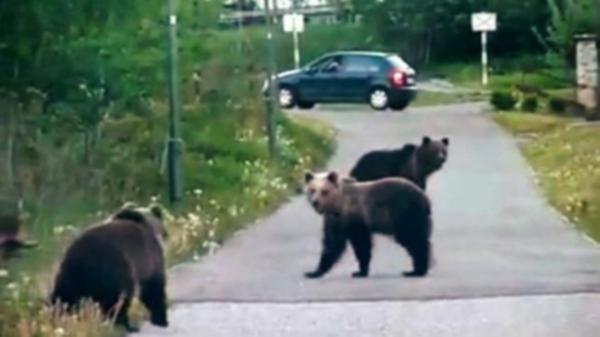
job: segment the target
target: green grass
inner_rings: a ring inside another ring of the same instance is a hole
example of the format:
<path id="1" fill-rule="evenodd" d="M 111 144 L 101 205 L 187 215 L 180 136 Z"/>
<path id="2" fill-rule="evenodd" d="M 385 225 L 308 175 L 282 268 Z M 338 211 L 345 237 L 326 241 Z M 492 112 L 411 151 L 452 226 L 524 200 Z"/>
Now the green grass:
<path id="1" fill-rule="evenodd" d="M 596 126 L 588 126 L 576 127 L 568 126 L 575 120 L 551 116 L 514 113 L 501 113 L 492 115 L 494 119 L 502 126 L 517 136 L 528 135 L 534 135 L 533 139 L 522 144 L 522 152 L 537 174 L 542 188 L 551 204 L 555 207 L 579 228 L 596 241 L 600 243 L 600 128 Z"/>
<path id="2" fill-rule="evenodd" d="M 568 73 L 566 68 L 557 68 L 546 65 L 543 56 L 526 56 L 528 55 L 514 58 L 504 58 L 490 61 L 489 84 L 486 88 L 491 90 L 506 89 L 510 89 L 517 85 L 526 85 L 546 89 L 562 89 L 568 87 L 572 84 L 568 80 L 572 75 Z M 469 88 L 482 88 L 481 79 L 481 64 L 477 61 L 460 63 L 434 64 L 420 71 L 426 75 L 439 76 L 446 78 L 457 85 Z"/>
<path id="3" fill-rule="evenodd" d="M 303 173 L 306 169 L 322 165 L 334 151 L 333 130 L 319 121 L 280 116 L 277 123 L 278 155 L 274 161 L 270 159 L 263 127 L 262 105 L 248 105 L 238 111 L 234 108 L 220 109 L 216 114 L 208 114 L 205 109 L 190 108 L 185 114 L 183 129 L 185 143 L 184 154 L 184 175 L 185 199 L 179 206 L 167 210 L 167 224 L 170 234 L 166 249 L 169 264 L 196 257 L 220 245 L 235 231 L 285 202 L 291 194 L 296 192 Z M 41 243 L 37 249 L 25 252 L 22 257 L 11 261 L 7 267 L 8 275 L 0 278 L 0 336 L 50 336 L 56 330 L 64 331 L 63 336 L 78 336 L 79 331 L 96 331 L 85 336 L 103 336 L 115 332 L 103 324 L 93 312 L 82 314 L 87 323 L 75 323 L 67 317 L 53 317 L 44 305 L 43 299 L 47 296 L 63 250 L 66 244 L 85 227 L 106 217 L 116 207 L 114 202 L 101 203 L 99 192 L 91 188 L 87 192 L 72 190 L 74 197 L 63 196 L 55 203 L 44 201 L 31 211 L 26 223 L 29 236 Z M 103 133 L 112 136 L 102 145 L 115 150 L 104 154 L 114 156 L 130 155 L 124 168 L 130 172 L 131 185 L 145 184 L 146 197 L 136 195 L 135 189 L 118 198 L 117 202 L 129 200 L 143 205 L 152 200 L 164 204 L 164 175 L 149 173 L 158 171 L 159 165 L 153 162 L 155 151 L 144 151 L 154 147 L 155 139 L 161 140 L 163 134 L 162 123 L 165 111 L 161 109 L 151 119 L 157 127 L 148 127 L 147 120 L 136 118 L 109 120 L 104 126 Z M 73 167 L 63 173 L 77 176 L 84 173 L 83 167 Z M 124 131 L 129 137 L 118 137 Z M 23 166 L 23 171 L 36 169 Z M 120 167 L 109 169 L 119 173 Z M 149 135 L 142 131 L 145 126 Z"/>
<path id="4" fill-rule="evenodd" d="M 476 91 L 465 93 L 447 93 L 441 92 L 419 91 L 416 100 L 410 105 L 416 107 L 441 105 L 462 103 L 486 100 L 487 96 L 484 94 Z"/>
<path id="5" fill-rule="evenodd" d="M 569 119 L 551 115 L 539 114 L 509 113 L 502 112 L 493 115 L 496 122 L 515 135 L 541 135 L 548 134 L 563 128 L 572 121 Z"/>

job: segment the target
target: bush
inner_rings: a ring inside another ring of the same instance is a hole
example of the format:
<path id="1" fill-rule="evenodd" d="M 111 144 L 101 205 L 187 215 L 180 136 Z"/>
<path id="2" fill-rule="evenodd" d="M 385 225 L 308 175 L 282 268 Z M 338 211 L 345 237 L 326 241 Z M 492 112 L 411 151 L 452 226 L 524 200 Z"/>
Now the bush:
<path id="1" fill-rule="evenodd" d="M 521 104 L 521 110 L 525 112 L 534 112 L 537 110 L 538 106 L 538 99 L 537 97 L 532 95 L 527 95 L 529 96 L 525 96 Z"/>
<path id="2" fill-rule="evenodd" d="M 491 96 L 490 103 L 498 110 L 505 111 L 513 109 L 516 103 L 516 101 L 510 92 L 502 91 L 494 91 Z"/>
<path id="3" fill-rule="evenodd" d="M 558 114 L 564 114 L 566 111 L 567 103 L 564 99 L 556 97 L 551 97 L 548 102 L 548 107 L 551 112 Z"/>

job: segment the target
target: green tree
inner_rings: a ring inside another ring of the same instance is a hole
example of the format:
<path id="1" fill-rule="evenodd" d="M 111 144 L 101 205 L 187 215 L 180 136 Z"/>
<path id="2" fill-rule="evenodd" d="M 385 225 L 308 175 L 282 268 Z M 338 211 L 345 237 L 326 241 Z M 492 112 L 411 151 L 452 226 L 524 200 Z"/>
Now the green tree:
<path id="1" fill-rule="evenodd" d="M 395 51 L 401 52 L 406 58 L 418 64 L 427 63 L 430 59 L 443 60 L 463 60 L 468 57 L 477 57 L 480 48 L 479 35 L 472 32 L 470 22 L 472 13 L 484 10 L 498 13 L 498 31 L 491 34 L 490 48 L 496 55 L 538 50 L 542 48 L 535 42 L 536 38 L 531 29 L 535 27 L 544 31 L 547 25 L 548 15 L 546 0 L 423 0 L 419 1 L 407 0 L 354 0 L 353 5 L 356 12 L 363 15 L 366 23 L 376 35 L 381 38 L 383 43 Z"/>
<path id="2" fill-rule="evenodd" d="M 575 43 L 574 36 L 580 34 L 587 34 L 597 32 L 600 25 L 600 15 L 597 5 L 596 0 L 547 0 L 551 13 L 551 21 L 549 27 L 549 40 L 559 53 L 570 63 L 574 62 L 575 48 Z"/>

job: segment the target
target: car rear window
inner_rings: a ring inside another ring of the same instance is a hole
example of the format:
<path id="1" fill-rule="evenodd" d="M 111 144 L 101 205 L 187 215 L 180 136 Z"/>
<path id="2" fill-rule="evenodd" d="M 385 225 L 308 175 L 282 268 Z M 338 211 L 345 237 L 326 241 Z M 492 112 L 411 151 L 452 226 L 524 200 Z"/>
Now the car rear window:
<path id="1" fill-rule="evenodd" d="M 402 70 L 412 70 L 412 68 L 401 58 L 397 55 L 392 55 L 387 58 L 388 60 L 392 65 L 393 66 Z"/>

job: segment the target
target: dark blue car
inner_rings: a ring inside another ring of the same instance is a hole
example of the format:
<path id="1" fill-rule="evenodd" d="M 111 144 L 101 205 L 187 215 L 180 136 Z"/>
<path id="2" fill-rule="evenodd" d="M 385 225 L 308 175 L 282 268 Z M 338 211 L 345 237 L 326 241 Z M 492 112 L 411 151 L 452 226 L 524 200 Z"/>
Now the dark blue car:
<path id="1" fill-rule="evenodd" d="M 337 52 L 324 55 L 302 68 L 284 72 L 278 74 L 279 94 L 279 105 L 284 108 L 291 108 L 295 106 L 305 109 L 311 108 L 317 103 L 346 103 L 367 102 L 373 109 L 380 110 L 390 108 L 394 110 L 401 110 L 408 106 L 416 96 L 415 83 L 415 71 L 397 55 L 388 53 L 351 51 L 353 52 Z"/>

